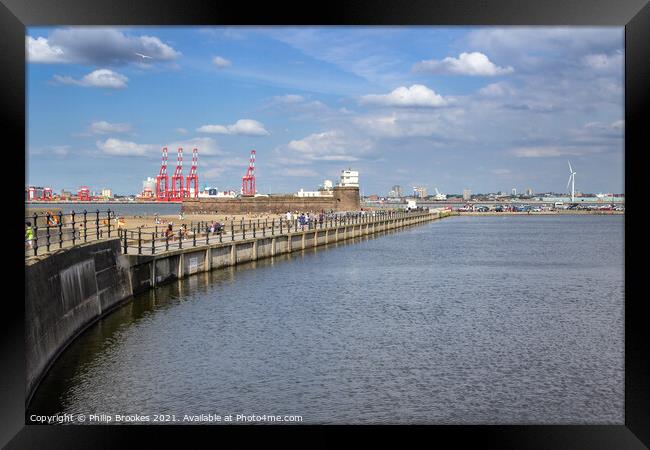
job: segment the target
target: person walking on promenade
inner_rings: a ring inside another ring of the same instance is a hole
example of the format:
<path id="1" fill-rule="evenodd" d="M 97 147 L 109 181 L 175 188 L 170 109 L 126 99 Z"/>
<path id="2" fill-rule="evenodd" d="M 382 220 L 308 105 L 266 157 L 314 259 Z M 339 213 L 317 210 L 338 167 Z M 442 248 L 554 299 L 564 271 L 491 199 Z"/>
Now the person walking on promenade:
<path id="1" fill-rule="evenodd" d="M 173 226 L 170 222 L 168 225 L 168 227 L 165 232 L 165 237 L 169 239 L 173 242 L 174 240 Z"/>
<path id="2" fill-rule="evenodd" d="M 34 236 L 32 227 L 31 222 L 27 221 L 26 223 L 25 221 L 25 243 L 26 249 L 32 249 L 33 247 L 33 240 Z"/>

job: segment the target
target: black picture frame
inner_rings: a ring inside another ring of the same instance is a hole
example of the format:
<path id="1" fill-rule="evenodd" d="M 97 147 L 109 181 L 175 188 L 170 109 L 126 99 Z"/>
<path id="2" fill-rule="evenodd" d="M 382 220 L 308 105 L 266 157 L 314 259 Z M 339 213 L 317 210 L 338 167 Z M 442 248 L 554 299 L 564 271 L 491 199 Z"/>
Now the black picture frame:
<path id="1" fill-rule="evenodd" d="M 507 426 L 417 426 L 431 444 L 451 439 L 455 446 L 478 443 L 482 448 L 513 448 L 632 449 L 650 447 L 650 329 L 644 306 L 646 298 L 632 261 L 643 251 L 646 239 L 640 231 L 638 206 L 642 193 L 641 156 L 647 149 L 642 144 L 643 118 L 648 116 L 650 76 L 647 47 L 650 37 L 650 7 L 645 0 L 555 0 L 542 2 L 507 0 L 484 0 L 334 1 L 301 4 L 266 2 L 251 7 L 247 2 L 184 0 L 153 1 L 149 0 L 0 0 L 0 83 L 2 130 L 12 138 L 4 153 L 5 169 L 13 178 L 5 192 L 9 193 L 8 229 L 11 273 L 4 278 L 7 289 L 19 279 L 24 254 L 14 234 L 22 231 L 20 211 L 24 211 L 24 201 L 20 193 L 26 181 L 18 169 L 25 166 L 25 159 L 18 149 L 25 149 L 26 104 L 25 27 L 43 25 L 415 25 L 599 25 L 625 27 L 625 156 L 626 234 L 625 259 L 625 426 Z M 253 427 L 166 426 L 153 430 L 148 426 L 67 426 L 25 425 L 24 309 L 19 294 L 3 295 L 0 352 L 0 444 L 9 448 L 112 448 L 131 443 L 136 436 L 147 440 L 148 445 L 167 442 L 171 434 L 179 431 L 209 438 L 213 444 L 220 444 L 214 433 L 235 433 L 242 437 L 288 429 L 311 439 L 321 439 L 323 428 L 349 431 L 350 427 L 293 426 Z M 385 430 L 411 431 L 412 427 L 360 427 L 353 428 L 367 436 L 383 435 Z"/>

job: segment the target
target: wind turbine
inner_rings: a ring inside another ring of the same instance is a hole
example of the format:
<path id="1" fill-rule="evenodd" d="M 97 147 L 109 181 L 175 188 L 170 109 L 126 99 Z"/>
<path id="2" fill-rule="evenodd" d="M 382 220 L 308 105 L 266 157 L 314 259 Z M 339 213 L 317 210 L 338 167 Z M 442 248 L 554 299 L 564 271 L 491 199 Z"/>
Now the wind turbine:
<path id="1" fill-rule="evenodd" d="M 567 185 L 567 190 L 569 186 L 570 184 L 571 186 L 571 203 L 575 202 L 575 176 L 576 172 L 572 169 L 570 162 L 568 162 L 568 164 L 570 172 L 570 176 Z"/>

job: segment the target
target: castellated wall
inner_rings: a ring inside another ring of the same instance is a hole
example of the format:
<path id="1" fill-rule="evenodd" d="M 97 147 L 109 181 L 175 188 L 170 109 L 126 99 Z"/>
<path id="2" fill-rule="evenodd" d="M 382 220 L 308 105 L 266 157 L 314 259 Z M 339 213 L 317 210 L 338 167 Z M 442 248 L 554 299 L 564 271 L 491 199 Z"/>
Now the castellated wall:
<path id="1" fill-rule="evenodd" d="M 257 197 L 223 198 L 198 198 L 184 199 L 182 205 L 182 211 L 189 214 L 198 213 L 218 213 L 235 214 L 258 213 L 264 212 L 271 213 L 284 213 L 288 211 L 317 212 L 332 210 L 337 211 L 352 211 L 360 209 L 359 189 L 355 187 L 334 187 L 332 197 L 298 197 L 289 195 L 283 196 Z"/>

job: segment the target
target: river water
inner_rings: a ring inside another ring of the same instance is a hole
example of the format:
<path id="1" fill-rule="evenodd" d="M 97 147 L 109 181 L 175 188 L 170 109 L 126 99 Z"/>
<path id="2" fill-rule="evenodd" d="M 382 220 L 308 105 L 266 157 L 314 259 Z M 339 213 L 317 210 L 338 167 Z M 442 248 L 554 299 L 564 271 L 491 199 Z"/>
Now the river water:
<path id="1" fill-rule="evenodd" d="M 624 424 L 624 216 L 511 216 L 507 217 L 454 217 L 398 231 L 194 276 L 147 292 L 90 328 L 64 352 L 43 381 L 30 406 L 29 413 L 175 414 L 178 421 L 186 414 L 244 414 L 301 415 L 303 423 L 544 424 Z"/>

